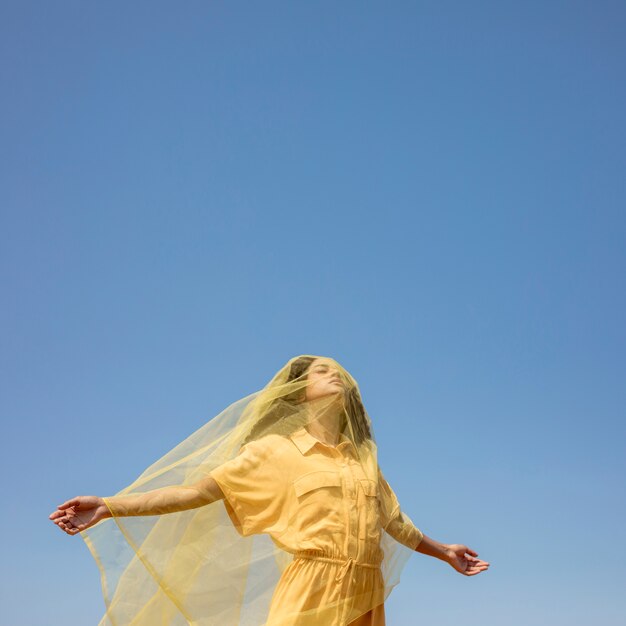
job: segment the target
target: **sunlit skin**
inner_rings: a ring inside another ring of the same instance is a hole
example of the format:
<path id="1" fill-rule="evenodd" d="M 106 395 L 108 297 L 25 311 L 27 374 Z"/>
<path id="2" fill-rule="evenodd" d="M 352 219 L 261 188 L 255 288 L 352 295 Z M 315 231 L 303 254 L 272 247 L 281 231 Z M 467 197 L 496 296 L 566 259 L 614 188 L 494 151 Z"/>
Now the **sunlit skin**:
<path id="1" fill-rule="evenodd" d="M 339 442 L 339 414 L 344 410 L 343 397 L 347 383 L 340 371 L 332 360 L 324 358 L 316 358 L 309 367 L 306 374 L 307 384 L 305 391 L 305 399 L 310 418 L 307 428 L 311 435 L 323 443 L 334 447 Z M 74 535 L 92 526 L 111 515 L 103 499 L 97 496 L 78 496 L 61 504 L 48 518 L 69 535 Z M 478 559 L 478 553 L 463 544 L 443 544 L 425 535 L 417 546 L 416 551 L 439 559 L 447 563 L 460 573 L 467 576 L 473 576 L 489 569 L 489 562 Z M 201 488 L 215 494 L 215 501 L 224 497 L 216 482 L 209 476 L 201 480 Z M 163 489 L 177 490 L 176 486 Z M 190 500 L 188 506 L 192 507 L 194 503 Z"/>

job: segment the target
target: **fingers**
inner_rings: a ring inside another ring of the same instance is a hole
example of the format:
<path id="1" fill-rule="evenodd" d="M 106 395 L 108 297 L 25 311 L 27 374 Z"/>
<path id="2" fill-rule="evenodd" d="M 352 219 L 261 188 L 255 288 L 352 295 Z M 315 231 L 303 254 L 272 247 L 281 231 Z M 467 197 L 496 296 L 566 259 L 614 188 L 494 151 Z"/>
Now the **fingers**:
<path id="1" fill-rule="evenodd" d="M 466 557 L 466 560 L 471 563 L 476 564 L 486 564 L 488 567 L 489 563 L 488 562 L 472 557 Z"/>
<path id="2" fill-rule="evenodd" d="M 54 522 L 58 527 L 65 532 L 69 534 L 72 528 L 71 524 L 67 518 L 62 518 Z"/>
<path id="3" fill-rule="evenodd" d="M 60 528 L 65 532 L 70 535 L 74 535 L 82 530 L 85 525 L 74 525 L 71 521 L 66 518 L 62 518 L 62 519 L 55 522 L 59 528 Z"/>
<path id="4" fill-rule="evenodd" d="M 49 519 L 55 523 L 60 520 L 64 521 L 69 519 L 75 515 L 74 509 L 58 510 L 50 514 Z"/>
<path id="5" fill-rule="evenodd" d="M 485 570 L 473 570 L 465 573 L 466 576 L 472 576 L 476 575 L 480 573 Z"/>
<path id="6" fill-rule="evenodd" d="M 486 571 L 489 567 L 489 563 L 487 562 L 475 559 L 472 563 L 470 563 L 464 573 L 465 575 L 470 576 L 475 575 L 483 571 Z"/>
<path id="7" fill-rule="evenodd" d="M 488 569 L 490 564 L 486 561 L 476 558 L 477 553 L 466 546 L 459 544 L 455 544 L 453 549 L 456 554 L 456 557 L 450 561 L 450 565 L 459 572 L 467 576 L 472 576 Z"/>
<path id="8" fill-rule="evenodd" d="M 48 518 L 67 534 L 72 535 L 76 534 L 85 528 L 85 524 L 80 524 L 76 515 L 76 510 L 80 508 L 82 496 L 78 496 L 66 501 L 58 506 L 56 511 L 50 514 Z"/>
<path id="9" fill-rule="evenodd" d="M 52 513 L 49 517 L 49 519 L 65 532 L 70 535 L 75 535 L 81 530 L 85 528 L 85 524 L 79 524 L 73 508 L 68 508 L 65 510 L 58 510 Z"/>
<path id="10" fill-rule="evenodd" d="M 74 506 L 78 508 L 80 505 L 80 499 L 81 498 L 78 497 L 71 499 L 58 506 L 58 509 L 63 510 Z"/>
<path id="11" fill-rule="evenodd" d="M 475 575 L 484 571 L 487 571 L 488 568 L 486 567 L 478 567 L 480 568 L 475 568 L 471 569 L 466 572 L 466 575 Z"/>

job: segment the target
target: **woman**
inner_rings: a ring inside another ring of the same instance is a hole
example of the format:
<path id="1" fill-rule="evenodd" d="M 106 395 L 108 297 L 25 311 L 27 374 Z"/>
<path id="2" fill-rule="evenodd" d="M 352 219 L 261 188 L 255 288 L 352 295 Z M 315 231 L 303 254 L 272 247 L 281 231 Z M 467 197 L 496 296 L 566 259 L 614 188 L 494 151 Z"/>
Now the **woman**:
<path id="1" fill-rule="evenodd" d="M 100 624 L 107 625 L 250 624 L 256 626 L 384 626 L 384 602 L 413 550 L 441 559 L 467 577 L 485 571 L 490 564 L 477 558 L 477 553 L 463 544 L 441 544 L 424 535 L 401 510 L 396 497 L 379 468 L 370 419 L 363 405 L 357 383 L 333 358 L 304 355 L 289 360 L 264 389 L 233 404 L 146 470 L 138 480 L 114 497 L 80 496 L 64 502 L 49 518 L 69 535 L 82 535 L 100 568 L 107 611 Z M 207 506 L 221 500 L 224 506 Z"/>

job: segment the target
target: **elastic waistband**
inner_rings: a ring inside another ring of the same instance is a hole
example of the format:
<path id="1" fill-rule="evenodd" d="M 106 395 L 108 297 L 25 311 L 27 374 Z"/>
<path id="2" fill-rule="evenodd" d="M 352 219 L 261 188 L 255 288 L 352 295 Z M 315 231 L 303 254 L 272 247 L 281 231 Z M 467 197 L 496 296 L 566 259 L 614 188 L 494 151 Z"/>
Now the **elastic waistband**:
<path id="1" fill-rule="evenodd" d="M 299 551 L 294 553 L 294 558 L 303 558 L 313 560 L 342 564 L 352 563 L 357 566 L 372 568 L 376 568 L 380 567 L 380 563 L 367 563 L 355 560 L 351 557 L 337 558 L 314 554 L 304 551 Z"/>
<path id="2" fill-rule="evenodd" d="M 336 577 L 336 581 L 340 582 L 343 578 L 350 570 L 354 566 L 372 569 L 379 569 L 381 564 L 379 563 L 370 563 L 358 561 L 350 557 L 346 557 L 342 558 L 326 556 L 307 551 L 298 551 L 293 553 L 294 559 L 299 558 L 317 561 L 340 564 L 342 566 Z"/>

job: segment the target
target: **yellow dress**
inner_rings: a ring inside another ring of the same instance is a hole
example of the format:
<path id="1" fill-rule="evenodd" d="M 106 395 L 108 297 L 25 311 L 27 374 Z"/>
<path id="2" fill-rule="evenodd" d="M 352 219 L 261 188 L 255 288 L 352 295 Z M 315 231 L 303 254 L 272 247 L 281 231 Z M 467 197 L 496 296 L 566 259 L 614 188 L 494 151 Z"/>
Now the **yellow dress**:
<path id="1" fill-rule="evenodd" d="M 372 480 L 358 460 L 351 440 L 344 436 L 336 447 L 326 445 L 301 428 L 288 437 L 272 435 L 248 443 L 236 457 L 212 470 L 211 474 L 223 491 L 226 510 L 238 533 L 243 536 L 266 532 L 276 545 L 294 556 L 282 574 L 273 594 L 266 626 L 385 626 L 384 600 L 390 589 L 385 584 L 381 569 L 384 554 L 380 542 L 384 531 L 405 546 L 414 550 L 422 539 L 422 533 L 401 510 L 394 493 L 378 468 L 378 480 Z"/>

